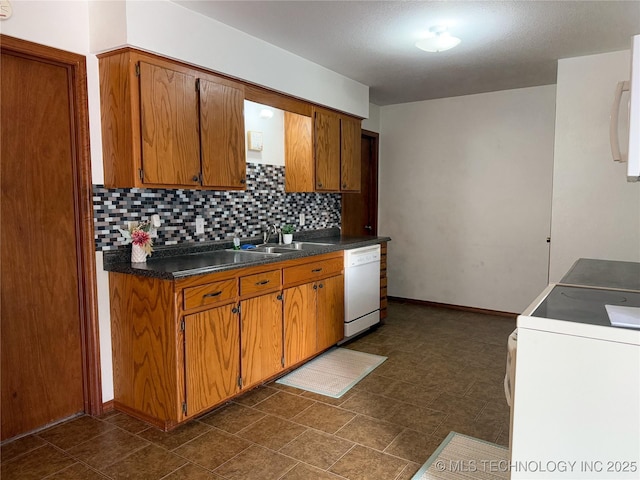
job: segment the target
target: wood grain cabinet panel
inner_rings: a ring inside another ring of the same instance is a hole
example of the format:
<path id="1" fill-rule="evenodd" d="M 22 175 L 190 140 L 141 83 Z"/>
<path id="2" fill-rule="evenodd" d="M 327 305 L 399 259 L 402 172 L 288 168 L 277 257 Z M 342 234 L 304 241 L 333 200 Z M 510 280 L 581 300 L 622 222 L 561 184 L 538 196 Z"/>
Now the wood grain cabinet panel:
<path id="1" fill-rule="evenodd" d="M 198 118 L 198 98 L 195 89 L 196 77 L 167 68 L 140 61 L 139 65 L 141 130 L 142 136 L 142 165 L 145 183 L 171 185 L 181 185 L 194 184 L 198 182 L 200 170 L 200 152 Z"/>
<path id="2" fill-rule="evenodd" d="M 380 319 L 383 320 L 387 318 L 388 314 L 388 309 L 387 286 L 388 281 L 387 276 L 387 242 L 383 242 L 381 245 L 381 255 L 380 288 Z"/>
<path id="3" fill-rule="evenodd" d="M 283 318 L 281 293 L 273 293 L 252 298 L 241 302 L 241 371 L 243 388 L 249 388 L 275 375 L 283 369 Z"/>
<path id="4" fill-rule="evenodd" d="M 294 365 L 312 356 L 317 352 L 316 343 L 316 292 L 317 286 L 312 282 L 284 290 L 284 358 L 285 368 Z"/>
<path id="5" fill-rule="evenodd" d="M 313 124 L 312 117 L 289 112 L 285 112 L 284 116 L 285 126 L 285 191 L 290 192 L 315 192 L 315 171 L 313 149 Z"/>
<path id="6" fill-rule="evenodd" d="M 358 192 L 361 188 L 361 120 L 343 116 L 340 118 L 341 124 L 341 191 L 348 192 Z"/>
<path id="7" fill-rule="evenodd" d="M 244 189 L 246 182 L 246 161 L 244 135 L 244 94 L 241 88 L 214 82 L 199 78 L 201 143 L 202 149 L 202 186 L 223 187 L 230 189 Z"/>
<path id="8" fill-rule="evenodd" d="M 343 256 L 330 259 L 306 263 L 301 265 L 289 267 L 283 270 L 283 279 L 285 286 L 298 283 L 312 281 L 316 279 L 332 275 L 333 274 L 342 272 L 344 264 Z"/>
<path id="9" fill-rule="evenodd" d="M 344 275 L 340 275 L 317 281 L 317 350 L 322 351 L 334 345 L 344 337 Z"/>
<path id="10" fill-rule="evenodd" d="M 240 366 L 239 347 L 239 323 L 238 310 L 234 303 L 199 313 L 186 316 L 184 320 L 184 349 L 186 396 L 186 415 L 192 416 L 209 408 L 232 396 L 239 391 Z"/>
<path id="11" fill-rule="evenodd" d="M 317 191 L 340 191 L 340 176 L 341 134 L 340 117 L 332 113 L 316 110 L 314 116 L 315 150 L 316 182 L 315 187 Z"/>
<path id="12" fill-rule="evenodd" d="M 281 285 L 281 270 L 278 269 L 251 275 L 240 277 L 240 294 L 244 297 L 248 295 L 251 295 L 276 289 L 280 289 Z"/>
<path id="13" fill-rule="evenodd" d="M 183 289 L 183 304 L 185 310 L 190 310 L 196 308 L 215 305 L 223 302 L 227 302 L 237 296 L 238 292 L 237 282 L 235 278 L 209 283 L 193 287 Z"/>

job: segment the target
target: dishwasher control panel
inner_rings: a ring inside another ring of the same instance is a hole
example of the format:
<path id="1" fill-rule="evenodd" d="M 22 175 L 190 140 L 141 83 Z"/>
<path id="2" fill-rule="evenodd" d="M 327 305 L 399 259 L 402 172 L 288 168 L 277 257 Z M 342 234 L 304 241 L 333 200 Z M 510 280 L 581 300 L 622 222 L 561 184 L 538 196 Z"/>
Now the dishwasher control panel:
<path id="1" fill-rule="evenodd" d="M 345 262 L 344 264 L 345 268 L 355 267 L 356 266 L 380 261 L 381 254 L 380 251 L 380 245 L 373 245 L 375 246 L 365 247 L 349 250 L 345 250 Z"/>

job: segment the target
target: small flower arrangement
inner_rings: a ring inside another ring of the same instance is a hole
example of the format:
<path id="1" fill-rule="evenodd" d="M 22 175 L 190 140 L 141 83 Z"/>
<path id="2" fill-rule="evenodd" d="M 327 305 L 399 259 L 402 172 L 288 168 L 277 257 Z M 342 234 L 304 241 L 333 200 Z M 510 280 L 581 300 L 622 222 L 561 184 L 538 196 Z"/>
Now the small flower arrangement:
<path id="1" fill-rule="evenodd" d="M 131 223 L 128 230 L 118 229 L 124 239 L 126 244 L 132 243 L 134 245 L 140 246 L 146 253 L 149 257 L 153 249 L 153 242 L 150 233 L 150 231 L 153 227 L 150 219 L 143 222 Z"/>
<path id="2" fill-rule="evenodd" d="M 293 234 L 295 231 L 295 227 L 292 225 L 288 224 L 281 227 L 281 232 L 284 234 Z"/>

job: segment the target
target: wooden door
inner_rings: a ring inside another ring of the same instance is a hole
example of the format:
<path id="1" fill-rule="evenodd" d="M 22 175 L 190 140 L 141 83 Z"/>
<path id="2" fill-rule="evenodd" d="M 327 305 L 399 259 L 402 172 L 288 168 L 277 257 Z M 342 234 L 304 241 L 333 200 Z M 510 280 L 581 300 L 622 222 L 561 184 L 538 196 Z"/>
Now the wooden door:
<path id="1" fill-rule="evenodd" d="M 361 138 L 361 184 L 359 193 L 346 193 L 342 195 L 342 234 L 347 235 L 377 235 L 378 197 L 378 133 L 362 131 Z"/>
<path id="2" fill-rule="evenodd" d="M 344 279 L 343 275 L 339 275 L 322 280 L 317 282 L 317 350 L 321 351 L 334 345 L 344 337 Z"/>
<path id="3" fill-rule="evenodd" d="M 284 290 L 284 346 L 285 368 L 298 363 L 316 353 L 316 283 L 309 283 Z"/>
<path id="4" fill-rule="evenodd" d="M 200 154 L 197 93 L 195 89 L 197 80 L 194 76 L 144 62 L 140 62 L 140 102 L 143 180 L 144 184 L 167 185 L 192 185 L 199 184 L 200 176 Z"/>
<path id="5" fill-rule="evenodd" d="M 239 391 L 240 362 L 239 323 L 238 309 L 232 304 L 185 316 L 185 372 L 187 415 L 191 416 L 204 410 L 235 394 Z"/>
<path id="6" fill-rule="evenodd" d="M 330 112 L 316 111 L 314 118 L 315 144 L 316 191 L 340 191 L 340 157 L 341 153 L 340 132 L 340 119 L 337 115 Z"/>
<path id="7" fill-rule="evenodd" d="M 252 386 L 276 374 L 282 370 L 283 346 L 283 324 L 282 301 L 279 293 L 274 293 L 241 301 L 241 369 L 243 388 Z"/>
<path id="8" fill-rule="evenodd" d="M 342 117 L 341 120 L 341 191 L 359 192 L 361 189 L 361 121 L 357 119 Z"/>
<path id="9" fill-rule="evenodd" d="M 81 240 L 77 225 L 79 214 L 75 187 L 77 162 L 82 146 L 78 144 L 74 112 L 78 107 L 73 91 L 73 71 L 62 65 L 2 50 L 1 63 L 1 192 L 1 349 L 2 405 L 1 438 L 6 439 L 84 411 L 81 321 L 82 272 L 79 262 Z"/>
<path id="10" fill-rule="evenodd" d="M 244 94 L 242 89 L 222 84 L 215 83 L 201 78 L 199 82 L 200 100 L 200 116 L 203 186 L 230 189 L 244 189 L 246 185 L 246 161 L 244 131 Z"/>

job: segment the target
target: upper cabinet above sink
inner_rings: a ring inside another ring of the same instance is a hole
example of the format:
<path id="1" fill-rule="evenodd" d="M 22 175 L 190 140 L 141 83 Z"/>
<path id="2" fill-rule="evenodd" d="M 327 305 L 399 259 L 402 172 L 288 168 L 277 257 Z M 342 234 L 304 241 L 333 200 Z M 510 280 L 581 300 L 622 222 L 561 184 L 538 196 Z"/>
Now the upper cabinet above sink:
<path id="1" fill-rule="evenodd" d="M 243 105 L 244 99 L 244 85 L 197 70 L 181 64 L 133 50 L 126 49 L 100 56 L 100 78 L 105 186 L 119 188 L 143 187 L 172 188 L 244 189 L 246 182 Z"/>
<path id="2" fill-rule="evenodd" d="M 325 108 L 239 80 L 234 80 L 207 70 L 130 48 L 124 48 L 99 55 L 104 184 L 108 188 L 181 188 L 221 190 L 242 190 L 246 188 L 246 146 L 244 100 L 278 109 L 284 112 L 284 144 L 285 190 L 289 192 L 357 192 L 360 187 L 360 119 Z"/>

